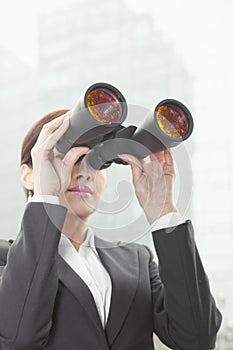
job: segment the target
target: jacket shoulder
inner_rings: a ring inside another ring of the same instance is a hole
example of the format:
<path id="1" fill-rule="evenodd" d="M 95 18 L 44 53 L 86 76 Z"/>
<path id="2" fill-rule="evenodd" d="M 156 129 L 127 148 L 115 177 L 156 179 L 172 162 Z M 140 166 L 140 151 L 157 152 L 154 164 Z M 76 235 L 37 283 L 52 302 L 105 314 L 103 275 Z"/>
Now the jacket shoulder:
<path id="1" fill-rule="evenodd" d="M 150 257 L 152 256 L 153 258 L 153 254 L 149 247 L 146 245 L 141 243 L 131 242 L 118 241 L 114 244 L 116 244 L 116 246 L 124 248 L 124 247 L 131 250 L 138 250 L 140 254 L 145 254 Z"/>
<path id="2" fill-rule="evenodd" d="M 9 239 L 11 240 L 6 240 L 0 239 L 0 265 L 4 265 L 6 264 L 8 252 L 10 247 L 13 242 L 13 240 Z"/>

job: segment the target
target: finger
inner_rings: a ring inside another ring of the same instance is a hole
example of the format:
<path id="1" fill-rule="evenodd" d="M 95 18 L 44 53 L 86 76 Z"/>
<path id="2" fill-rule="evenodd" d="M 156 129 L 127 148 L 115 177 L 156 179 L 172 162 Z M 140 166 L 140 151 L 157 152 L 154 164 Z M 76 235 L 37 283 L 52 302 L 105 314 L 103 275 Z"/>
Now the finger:
<path id="1" fill-rule="evenodd" d="M 71 179 L 71 175 L 75 164 L 78 158 L 82 157 L 82 155 L 86 155 L 89 150 L 90 149 L 86 146 L 79 146 L 75 147 L 72 147 L 66 154 L 62 161 L 62 163 L 57 163 L 58 168 L 58 172 L 60 172 L 60 177 L 62 180 L 62 184 L 63 192 L 64 192 L 68 189 Z M 55 165 L 56 163 L 56 159 L 54 159 Z"/>
<path id="2" fill-rule="evenodd" d="M 133 182 L 136 183 L 136 182 L 140 177 L 143 170 L 143 166 L 139 160 L 135 157 L 131 155 L 127 154 L 118 154 L 118 157 L 122 159 L 128 163 L 131 167 L 133 178 Z"/>
<path id="3" fill-rule="evenodd" d="M 67 113 L 63 114 L 60 116 L 47 123 L 44 124 L 37 140 L 36 144 L 39 145 L 43 143 L 48 137 L 50 135 L 61 126 L 65 119 L 66 118 L 71 116 L 72 112 L 73 111 L 68 111 Z"/>
<path id="4" fill-rule="evenodd" d="M 73 167 L 77 160 L 83 155 L 87 154 L 90 149 L 89 147 L 85 146 L 78 146 L 76 147 L 72 147 L 67 153 L 63 159 L 63 162 L 65 165 L 66 166 L 72 170 Z"/>
<path id="5" fill-rule="evenodd" d="M 166 163 L 169 165 L 173 165 L 173 157 L 170 149 L 166 149 L 164 153 Z"/>
<path id="6" fill-rule="evenodd" d="M 151 153 L 150 156 L 150 160 L 156 160 L 160 163 L 162 164 L 165 160 L 164 151 L 163 149 L 162 151 L 154 153 Z"/>
<path id="7" fill-rule="evenodd" d="M 145 164 L 147 162 L 145 158 L 141 159 L 140 160 L 141 164 Z"/>
<path id="8" fill-rule="evenodd" d="M 49 135 L 48 134 L 46 139 L 40 146 L 44 148 L 45 151 L 49 151 L 53 149 L 61 137 L 67 130 L 69 126 L 69 116 L 66 116 L 62 123 L 61 124 L 52 134 Z"/>

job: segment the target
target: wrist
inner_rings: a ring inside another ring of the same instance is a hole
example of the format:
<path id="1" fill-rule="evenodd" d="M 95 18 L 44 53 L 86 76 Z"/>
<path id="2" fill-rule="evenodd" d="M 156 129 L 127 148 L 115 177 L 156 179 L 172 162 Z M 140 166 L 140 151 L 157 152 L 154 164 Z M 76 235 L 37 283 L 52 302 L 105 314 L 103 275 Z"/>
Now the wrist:
<path id="1" fill-rule="evenodd" d="M 168 204 L 164 204 L 164 206 L 159 208 L 157 207 L 153 207 L 153 205 L 150 206 L 152 207 L 148 210 L 144 210 L 145 214 L 150 225 L 156 220 L 167 214 L 174 212 L 178 212 L 176 206 L 172 203 L 166 203 Z"/>
<path id="2" fill-rule="evenodd" d="M 163 210 L 160 215 L 160 217 L 172 212 L 177 212 L 177 209 L 174 203 L 167 203 L 169 204 L 165 204 L 163 208 Z"/>

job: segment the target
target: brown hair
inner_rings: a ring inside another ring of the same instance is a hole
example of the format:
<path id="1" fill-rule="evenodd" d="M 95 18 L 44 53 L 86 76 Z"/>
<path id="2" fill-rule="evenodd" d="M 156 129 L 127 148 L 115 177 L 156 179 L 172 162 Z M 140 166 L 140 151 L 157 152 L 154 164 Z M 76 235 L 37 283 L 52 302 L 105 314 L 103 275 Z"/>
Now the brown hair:
<path id="1" fill-rule="evenodd" d="M 25 164 L 32 168 L 31 150 L 35 144 L 42 129 L 43 125 L 69 111 L 68 109 L 64 109 L 60 110 L 54 111 L 46 115 L 36 122 L 30 129 L 27 133 L 23 141 L 21 151 L 21 160 L 20 165 Z M 23 187 L 27 199 L 28 199 L 29 195 L 33 195 L 33 191 L 31 190 L 27 190 L 27 189 Z"/>

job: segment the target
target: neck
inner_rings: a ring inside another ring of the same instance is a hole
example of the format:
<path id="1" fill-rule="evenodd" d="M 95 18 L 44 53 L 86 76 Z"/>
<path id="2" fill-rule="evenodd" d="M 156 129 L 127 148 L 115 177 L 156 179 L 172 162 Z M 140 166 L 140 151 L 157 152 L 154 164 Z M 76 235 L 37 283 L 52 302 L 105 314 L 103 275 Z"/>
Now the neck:
<path id="1" fill-rule="evenodd" d="M 83 242 L 85 240 L 88 227 L 88 217 L 83 217 L 81 218 L 73 214 L 68 210 L 67 212 L 65 221 L 63 226 L 62 233 L 67 236 L 77 251 L 78 249 L 79 251 L 80 246 Z"/>

